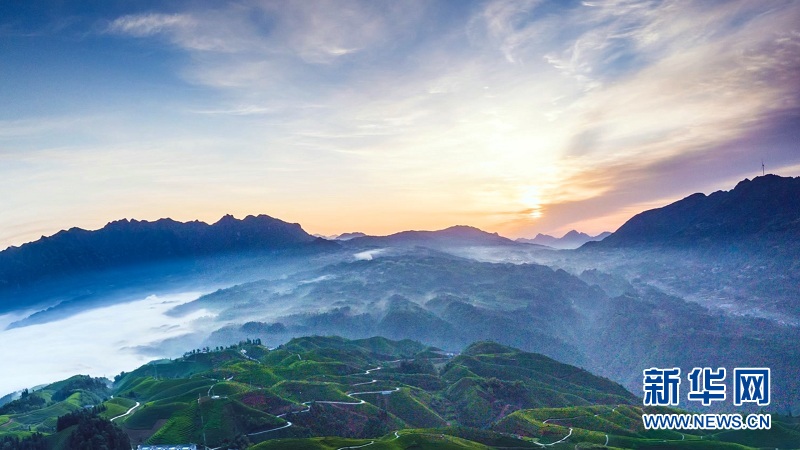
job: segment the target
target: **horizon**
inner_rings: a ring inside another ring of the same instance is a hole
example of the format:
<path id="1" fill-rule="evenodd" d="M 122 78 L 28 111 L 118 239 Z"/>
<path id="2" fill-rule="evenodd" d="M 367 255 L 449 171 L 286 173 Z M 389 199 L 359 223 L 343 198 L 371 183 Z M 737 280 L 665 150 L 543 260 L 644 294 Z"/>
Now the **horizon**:
<path id="1" fill-rule="evenodd" d="M 783 1 L 703 3 L 500 0 L 379 3 L 366 1 L 326 2 L 247 0 L 235 4 L 208 2 L 51 2 L 0 5 L 4 89 L 0 117 L 0 202 L 0 248 L 18 246 L 73 226 L 93 231 L 123 216 L 152 221 L 165 216 L 181 222 L 263 213 L 301 226 L 309 233 L 327 236 L 356 231 L 379 236 L 409 230 L 438 230 L 461 223 L 513 239 L 543 234 L 561 236 L 572 229 L 592 235 L 615 230 L 636 213 L 670 204 L 693 193 L 732 189 L 737 181 L 767 172 L 800 177 L 800 90 L 800 3 Z"/>
<path id="2" fill-rule="evenodd" d="M 129 217 L 114 219 L 98 227 L 89 229 L 77 226 L 63 228 L 50 234 L 43 235 L 36 239 L 18 244 L 12 244 L 5 247 L 0 247 L 0 252 L 13 247 L 18 247 L 54 236 L 56 234 L 76 228 L 86 231 L 98 231 L 115 222 L 128 221 L 146 222 L 150 223 L 162 220 L 170 220 L 181 223 L 200 222 L 211 226 L 228 216 L 240 221 L 250 217 L 265 216 L 285 222 L 299 225 L 304 231 L 310 235 L 330 240 L 342 235 L 352 233 L 363 233 L 368 236 L 383 237 L 403 232 L 435 232 L 457 227 L 467 227 L 474 228 L 487 233 L 493 233 L 510 240 L 525 239 L 531 240 L 540 235 L 548 236 L 561 239 L 571 232 L 583 233 L 591 237 L 596 237 L 605 233 L 615 233 L 620 227 L 596 232 L 590 232 L 573 228 L 560 233 L 553 234 L 540 232 L 526 236 L 508 236 L 498 232 L 488 230 L 469 224 L 452 224 L 441 228 L 431 229 L 403 229 L 384 234 L 372 234 L 357 230 L 342 231 L 331 234 L 325 235 L 308 230 L 302 223 L 289 221 L 266 213 L 246 214 L 237 218 L 234 214 L 227 213 L 214 220 L 193 219 L 185 220 L 180 220 L 170 217 L 162 217 L 154 219 L 144 219 Z M 745 181 L 749 181 L 768 176 L 776 176 L 784 178 L 790 178 L 771 173 L 766 174 L 740 180 L 737 184 Z M 624 221 L 620 226 L 638 214 L 649 210 L 644 210 L 636 213 Z M 701 194 L 707 197 L 711 193 L 697 192 L 689 195 Z M 651 208 L 658 209 L 673 203 L 673 202 Z M 733 190 L 735 186 L 728 189 L 720 189 L 712 192 Z M 674 201 L 685 199 L 688 195 Z"/>
<path id="3" fill-rule="evenodd" d="M 167 217 L 163 217 L 151 220 L 132 218 L 123 218 L 111 221 L 98 228 L 88 229 L 77 227 L 64 228 L 54 233 L 42 236 L 32 241 L 28 241 L 17 245 L 13 244 L 1 249 L 0 252 L 13 248 L 17 248 L 43 239 L 52 237 L 56 234 L 69 231 L 76 228 L 85 231 L 93 232 L 101 230 L 111 224 L 118 222 L 140 222 L 151 223 L 163 220 L 171 220 L 175 222 L 184 224 L 194 222 L 199 222 L 211 226 L 215 224 L 226 217 L 231 217 L 236 220 L 241 221 L 251 217 L 267 216 L 285 222 L 299 225 L 309 235 L 329 240 L 334 240 L 343 234 L 359 233 L 363 232 L 357 230 L 341 232 L 329 235 L 323 235 L 306 230 L 301 223 L 283 221 L 281 218 L 261 213 L 263 214 L 251 214 L 241 217 L 237 217 L 232 214 L 226 214 L 216 220 L 206 221 L 198 219 L 184 221 L 180 221 Z M 472 228 L 487 233 L 492 233 L 511 240 L 520 239 L 532 239 L 540 234 L 545 235 L 547 233 L 537 233 L 535 236 L 515 238 L 509 237 L 496 232 L 492 232 L 467 224 L 456 224 L 437 229 L 415 229 L 401 230 L 389 234 L 381 235 L 364 233 L 366 236 L 377 237 L 384 237 L 403 232 L 438 232 L 460 227 Z M 564 235 L 551 236 L 560 239 L 572 232 L 583 233 L 583 231 L 571 229 L 562 234 Z M 590 233 L 584 233 L 593 237 L 600 234 L 614 232 L 606 230 L 602 232 L 594 234 Z"/>

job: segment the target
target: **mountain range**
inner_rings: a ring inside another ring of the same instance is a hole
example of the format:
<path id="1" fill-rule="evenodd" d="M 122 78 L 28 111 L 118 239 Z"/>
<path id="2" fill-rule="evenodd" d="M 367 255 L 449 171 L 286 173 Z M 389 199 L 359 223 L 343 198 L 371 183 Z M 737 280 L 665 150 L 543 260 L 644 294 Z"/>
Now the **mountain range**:
<path id="1" fill-rule="evenodd" d="M 299 248 L 312 246 L 323 247 L 334 245 L 323 239 L 315 238 L 304 231 L 299 224 L 292 224 L 265 215 L 248 216 L 239 221 L 229 214 L 211 225 L 198 221 L 182 223 L 167 218 L 151 222 L 125 219 L 109 223 L 97 231 L 72 228 L 18 247 L 10 247 L 0 253 L 0 289 L 19 288 L 32 282 L 60 277 L 66 275 L 140 264 L 152 264 L 160 261 L 223 255 L 235 253 L 264 251 Z"/>
<path id="2" fill-rule="evenodd" d="M 456 246 L 515 246 L 515 241 L 468 226 L 456 226 L 437 231 L 405 231 L 386 236 L 369 236 L 362 233 L 346 233 L 333 242 L 310 235 L 298 224 L 292 224 L 265 215 L 248 216 L 240 221 L 229 215 L 212 224 L 197 221 L 182 223 L 167 218 L 151 222 L 125 219 L 113 222 L 96 231 L 71 228 L 26 244 L 0 251 L 0 289 L 17 288 L 41 279 L 95 270 L 175 259 L 308 247 L 335 248 L 337 242 L 360 246 L 425 247 L 439 249 Z M 587 247 L 600 249 L 651 246 L 710 247 L 737 243 L 759 246 L 793 245 L 800 241 L 800 179 L 767 175 L 738 183 L 732 191 L 719 191 L 708 195 L 697 193 L 669 205 L 637 214 L 614 232 L 592 236 L 572 230 L 560 238 L 539 234 L 533 239 L 518 239 L 517 242 L 538 244 L 558 248 L 575 248 L 587 243 Z"/>
<path id="3" fill-rule="evenodd" d="M 666 206 L 637 214 L 603 241 L 586 243 L 572 255 L 571 263 L 584 269 L 599 268 L 606 272 L 612 272 L 627 280 L 638 280 L 676 296 L 698 303 L 719 313 L 766 318 L 782 324 L 800 325 L 800 205 L 800 177 L 795 178 L 768 175 L 741 181 L 731 191 L 718 191 L 708 195 L 697 193 Z"/>
<path id="4" fill-rule="evenodd" d="M 144 320 L 140 332 L 148 341 L 131 342 L 133 336 L 100 336 L 115 345 L 111 354 L 130 352 L 159 358 L 193 346 L 225 347 L 244 338 L 257 338 L 273 348 L 305 335 L 337 335 L 356 340 L 378 335 L 400 341 L 411 338 L 451 353 L 464 352 L 473 342 L 489 340 L 584 368 L 618 383 L 631 392 L 641 392 L 641 369 L 667 364 L 688 371 L 693 367 L 771 367 L 775 386 L 770 412 L 800 413 L 800 308 L 800 206 L 800 179 L 767 176 L 740 182 L 732 191 L 693 195 L 670 205 L 638 214 L 601 242 L 588 242 L 576 250 L 560 250 L 515 241 L 465 225 L 437 231 L 408 231 L 386 236 L 351 235 L 344 241 L 312 237 L 299 227 L 264 215 L 240 220 L 227 216 L 211 226 L 200 222 L 181 223 L 166 219 L 154 222 L 118 221 L 94 232 L 74 229 L 0 252 L 0 279 L 6 282 L 0 300 L 12 299 L 18 315 L 7 331 L 35 331 L 32 324 L 62 329 L 68 315 L 93 308 L 81 295 L 39 310 L 15 293 L 39 290 L 42 280 L 80 278 L 93 271 L 116 268 L 120 271 L 85 289 L 96 298 L 107 298 L 125 283 L 139 284 L 142 277 L 131 277 L 132 267 L 155 267 L 161 279 L 148 285 L 141 298 L 171 291 L 159 280 L 175 278 L 174 266 L 157 266 L 166 261 L 211 259 L 213 263 L 181 287 L 198 294 L 164 307 L 157 325 Z M 506 422 L 505 433 L 541 429 L 544 416 L 520 412 Z M 196 323 L 182 332 L 160 337 L 160 331 Z M 233 265 L 229 255 L 262 255 Z M 496 412 L 474 400 L 465 410 Z M 221 276 L 224 271 L 249 274 L 238 279 Z M 421 393 L 418 401 L 436 411 Z M 174 426 L 178 429 L 186 424 L 183 416 Z M 365 425 L 369 415 L 353 420 Z M 206 289 L 197 287 L 216 276 Z M 274 370 L 258 375 L 272 378 Z M 582 416 L 594 410 L 575 411 Z"/>
<path id="5" fill-rule="evenodd" d="M 533 239 L 521 238 L 515 240 L 518 242 L 542 245 L 558 249 L 575 249 L 590 241 L 601 241 L 613 233 L 609 232 L 604 232 L 595 236 L 591 236 L 585 233 L 571 230 L 560 238 L 545 234 L 539 233 Z"/>

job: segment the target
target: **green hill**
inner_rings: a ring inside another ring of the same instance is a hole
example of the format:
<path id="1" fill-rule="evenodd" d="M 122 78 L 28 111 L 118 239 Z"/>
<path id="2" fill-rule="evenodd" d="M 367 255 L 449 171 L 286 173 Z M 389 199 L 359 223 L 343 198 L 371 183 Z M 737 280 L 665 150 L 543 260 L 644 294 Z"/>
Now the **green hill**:
<path id="1" fill-rule="evenodd" d="M 29 393 L 0 407 L 0 438 L 8 442 L 34 435 L 40 448 L 61 449 L 80 441 L 79 426 L 99 432 L 115 446 L 122 435 L 131 445 L 197 443 L 213 448 L 297 449 L 339 449 L 343 448 L 396 449 L 570 448 L 707 448 L 800 447 L 800 427 L 796 420 L 775 416 L 772 431 L 706 433 L 675 431 L 647 431 L 642 427 L 640 399 L 612 381 L 547 357 L 490 342 L 475 342 L 458 355 L 447 356 L 439 350 L 411 341 L 394 341 L 380 337 L 357 340 L 316 336 L 295 339 L 271 351 L 250 340 L 227 348 L 193 350 L 177 360 L 159 360 L 118 376 L 112 388 L 106 381 L 80 375 Z"/>

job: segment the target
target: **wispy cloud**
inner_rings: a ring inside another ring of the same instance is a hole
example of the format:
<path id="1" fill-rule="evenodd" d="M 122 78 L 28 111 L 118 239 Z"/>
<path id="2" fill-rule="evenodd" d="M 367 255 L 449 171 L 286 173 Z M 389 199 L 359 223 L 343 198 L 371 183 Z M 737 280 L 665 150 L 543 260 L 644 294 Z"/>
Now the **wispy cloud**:
<path id="1" fill-rule="evenodd" d="M 169 49 L 169 59 L 156 61 L 177 79 L 185 95 L 162 98 L 143 89 L 134 95 L 150 96 L 158 111 L 109 100 L 109 109 L 132 121 L 75 126 L 88 136 L 52 158 L 71 167 L 60 175 L 42 159 L 17 158 L 18 165 L 33 167 L 19 172 L 15 181 L 47 172 L 76 199 L 115 203 L 106 214 L 138 215 L 218 216 L 225 212 L 265 212 L 295 221 L 324 234 L 357 229 L 379 233 L 408 228 L 435 228 L 462 222 L 515 234 L 562 231 L 596 217 L 613 217 L 590 233 L 613 227 L 631 207 L 685 195 L 689 189 L 720 189 L 733 178 L 747 174 L 746 160 L 756 147 L 789 168 L 800 162 L 784 130 L 800 108 L 800 3 L 774 0 L 765 2 L 601 1 L 494 0 L 479 2 L 268 1 L 244 0 L 203 5 L 174 4 L 167 10 L 127 11 L 107 19 L 98 18 L 99 39 L 137 39 L 137 48 Z M 8 155 L 40 135 L 42 148 L 60 148 L 59 133 L 75 133 L 60 125 L 9 120 L 0 123 L 0 138 Z M 157 206 L 136 199 L 162 188 L 167 192 Z M 138 64 L 152 64 L 154 56 L 136 54 Z M 22 195 L 19 201 L 47 205 L 44 193 L 38 201 Z M 23 210 L 12 222 L 19 224 L 32 222 Z M 125 182 L 109 182 L 110 173 Z M 86 166 L 71 165 L 63 157 Z"/>
<path id="2" fill-rule="evenodd" d="M 149 14 L 129 15 L 120 17 L 111 22 L 108 27 L 109 32 L 114 33 L 125 34 L 138 37 L 143 37 L 152 36 L 161 33 L 173 33 L 179 30 L 193 29 L 196 25 L 196 21 L 187 15 L 171 14 L 147 13 Z"/>

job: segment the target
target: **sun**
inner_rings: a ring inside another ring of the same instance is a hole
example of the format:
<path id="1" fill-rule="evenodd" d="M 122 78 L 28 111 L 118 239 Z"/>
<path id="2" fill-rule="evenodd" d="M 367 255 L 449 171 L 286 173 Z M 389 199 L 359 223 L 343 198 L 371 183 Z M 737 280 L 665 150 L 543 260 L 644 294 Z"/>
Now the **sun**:
<path id="1" fill-rule="evenodd" d="M 521 202 L 527 212 L 528 216 L 532 218 L 538 218 L 542 217 L 542 201 L 541 192 L 538 186 L 534 186 L 525 186 L 522 190 L 520 197 Z"/>

